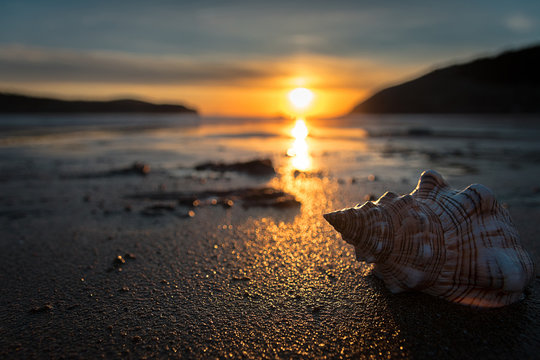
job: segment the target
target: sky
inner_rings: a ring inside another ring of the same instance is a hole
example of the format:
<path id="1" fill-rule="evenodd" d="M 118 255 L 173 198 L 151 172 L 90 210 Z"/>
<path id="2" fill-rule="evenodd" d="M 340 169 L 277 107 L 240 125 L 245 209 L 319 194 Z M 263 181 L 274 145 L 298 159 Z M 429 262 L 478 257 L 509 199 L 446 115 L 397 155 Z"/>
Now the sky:
<path id="1" fill-rule="evenodd" d="M 421 0 L 399 1 L 317 1 L 276 0 L 272 1 L 171 1 L 114 1 L 0 0 L 0 91 L 66 98 L 108 99 L 129 97 L 156 102 L 180 103 L 197 108 L 202 115 L 235 116 L 269 116 L 290 115 L 294 110 L 288 102 L 286 93 L 296 87 L 306 87 L 315 93 L 314 103 L 304 115 L 322 117 L 340 116 L 377 90 L 413 78 L 437 67 L 540 43 L 540 1 L 433 1 Z"/>

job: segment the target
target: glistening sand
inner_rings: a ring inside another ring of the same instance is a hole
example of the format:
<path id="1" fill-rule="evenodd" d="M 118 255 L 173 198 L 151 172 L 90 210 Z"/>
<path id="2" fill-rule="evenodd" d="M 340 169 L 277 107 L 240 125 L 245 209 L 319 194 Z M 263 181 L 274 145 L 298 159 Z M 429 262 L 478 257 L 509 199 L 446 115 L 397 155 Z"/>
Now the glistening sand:
<path id="1" fill-rule="evenodd" d="M 2 133 L 0 220 L 2 238 L 0 242 L 0 356 L 7 358 L 93 358 L 97 357 L 274 358 L 534 358 L 540 346 L 540 283 L 536 279 L 523 302 L 501 309 L 478 311 L 416 293 L 392 295 L 369 272 L 370 266 L 355 261 L 353 249 L 344 243 L 320 215 L 325 211 L 361 203 L 365 195 L 380 195 L 388 190 L 406 194 L 412 190 L 421 169 L 432 168 L 443 173 L 456 188 L 478 181 L 493 189 L 503 203 L 507 204 L 528 250 L 538 264 L 539 170 L 538 127 L 531 122 L 485 121 L 480 129 L 450 133 L 457 119 L 438 120 L 407 118 L 414 125 L 391 126 L 397 119 L 371 119 L 365 127 L 342 124 L 337 128 L 316 131 L 307 139 L 314 173 L 296 174 L 285 154 L 295 141 L 285 136 L 292 123 L 282 122 L 270 125 L 222 122 L 173 129 L 142 121 L 144 127 L 107 129 L 63 127 L 59 129 L 13 128 Z M 195 217 L 183 217 L 188 209 L 180 206 L 157 217 L 142 216 L 140 211 L 154 202 L 124 198 L 130 194 L 153 191 L 192 191 L 268 185 L 293 193 L 303 204 L 299 209 L 243 208 L 239 202 L 229 209 L 211 205 L 194 209 Z M 253 178 L 236 174 L 201 173 L 190 170 L 191 165 L 204 160 L 239 160 L 270 156 L 279 169 L 276 178 Z M 149 176 L 75 177 L 66 175 L 97 172 L 129 165 L 135 160 L 145 161 L 152 166 Z M 115 257 L 134 254 L 119 269 L 113 266 Z"/>

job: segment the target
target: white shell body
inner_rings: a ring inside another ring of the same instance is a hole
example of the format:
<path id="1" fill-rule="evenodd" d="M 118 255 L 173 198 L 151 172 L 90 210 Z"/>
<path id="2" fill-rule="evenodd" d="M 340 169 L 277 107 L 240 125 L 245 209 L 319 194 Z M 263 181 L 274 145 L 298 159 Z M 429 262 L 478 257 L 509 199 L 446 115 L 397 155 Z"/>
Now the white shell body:
<path id="1" fill-rule="evenodd" d="M 524 289 L 534 277 L 534 265 L 529 255 L 520 243 L 518 233 L 506 209 L 499 205 L 491 191 L 482 185 L 474 184 L 461 191 L 451 189 L 446 181 L 436 171 L 428 170 L 422 174 L 416 188 L 411 194 L 402 196 L 388 192 L 376 201 L 325 214 L 325 219 L 342 235 L 343 239 L 354 246 L 358 260 L 376 264 L 374 270 L 375 275 L 383 280 L 388 288 L 394 293 L 414 289 L 458 303 L 478 307 L 500 307 L 522 299 Z"/>

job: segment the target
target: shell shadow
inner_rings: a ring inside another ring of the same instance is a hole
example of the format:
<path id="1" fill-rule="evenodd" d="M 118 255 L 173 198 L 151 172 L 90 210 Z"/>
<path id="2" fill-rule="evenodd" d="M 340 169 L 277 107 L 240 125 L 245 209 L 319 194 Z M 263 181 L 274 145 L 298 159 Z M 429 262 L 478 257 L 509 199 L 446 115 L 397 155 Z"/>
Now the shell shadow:
<path id="1" fill-rule="evenodd" d="M 373 276 L 372 283 L 380 283 L 381 292 L 385 295 L 389 309 L 407 347 L 407 351 L 411 358 L 467 359 L 490 358 L 534 358 L 537 354 L 540 344 L 540 282 L 536 281 L 528 290 L 525 300 L 508 306 L 494 309 L 479 309 L 452 303 L 420 292 L 407 292 L 393 295 L 386 289 L 381 281 Z"/>

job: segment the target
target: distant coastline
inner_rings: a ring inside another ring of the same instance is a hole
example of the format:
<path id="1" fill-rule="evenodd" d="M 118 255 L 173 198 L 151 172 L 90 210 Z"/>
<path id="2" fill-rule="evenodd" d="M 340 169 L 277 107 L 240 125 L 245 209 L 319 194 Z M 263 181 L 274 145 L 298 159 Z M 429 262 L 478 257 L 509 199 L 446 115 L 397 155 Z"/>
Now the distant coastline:
<path id="1" fill-rule="evenodd" d="M 21 114 L 26 113 L 186 113 L 197 114 L 196 110 L 177 104 L 155 104 L 138 100 L 128 99 L 105 101 L 63 100 L 50 98 L 34 97 L 24 95 L 5 93 L 0 93 L 0 113 L 17 113 Z"/>
<path id="2" fill-rule="evenodd" d="M 493 113 L 540 113 L 540 54 L 540 44 L 523 49 L 505 52 L 493 57 L 481 58 L 467 63 L 450 66 L 432 71 L 420 77 L 404 83 L 381 90 L 354 108 L 349 114 L 373 113 L 399 113 L 403 114 L 438 113 Z"/>

